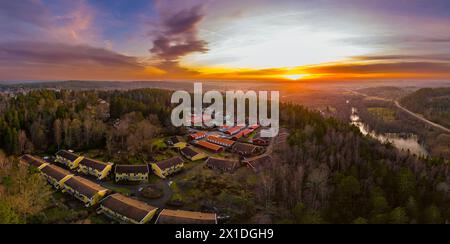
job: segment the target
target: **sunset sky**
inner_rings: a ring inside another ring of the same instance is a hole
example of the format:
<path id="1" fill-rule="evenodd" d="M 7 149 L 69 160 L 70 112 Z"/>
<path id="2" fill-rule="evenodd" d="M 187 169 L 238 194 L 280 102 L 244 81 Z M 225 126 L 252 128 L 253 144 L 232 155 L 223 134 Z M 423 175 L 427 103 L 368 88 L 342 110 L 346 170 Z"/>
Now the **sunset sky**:
<path id="1" fill-rule="evenodd" d="M 446 0 L 249 0 L 242 1 L 220 0 L 1 0 L 0 7 L 0 80 L 98 80 L 254 80 L 258 81 L 277 80 L 300 80 L 441 79 L 450 79 L 450 1 Z"/>

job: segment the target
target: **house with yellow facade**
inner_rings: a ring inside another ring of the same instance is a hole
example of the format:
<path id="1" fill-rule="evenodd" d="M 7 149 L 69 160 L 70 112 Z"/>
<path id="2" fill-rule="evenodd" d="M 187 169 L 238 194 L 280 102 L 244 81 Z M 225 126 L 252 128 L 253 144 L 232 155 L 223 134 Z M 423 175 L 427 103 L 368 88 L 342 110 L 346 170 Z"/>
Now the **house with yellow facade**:
<path id="1" fill-rule="evenodd" d="M 56 153 L 56 159 L 55 161 L 64 165 L 71 169 L 75 169 L 78 167 L 79 163 L 83 158 L 83 157 L 74 153 L 70 151 L 65 150 L 61 150 Z"/>
<path id="2" fill-rule="evenodd" d="M 145 224 L 149 222 L 153 217 L 156 214 L 157 208 L 149 205 L 140 201 L 127 197 L 120 194 L 114 194 L 107 197 L 101 201 L 99 213 L 102 213 L 121 222 L 135 224 Z"/>
<path id="3" fill-rule="evenodd" d="M 83 158 L 79 163 L 78 168 L 78 172 L 82 173 L 82 174 L 94 176 L 98 179 L 100 180 L 104 179 L 109 175 L 112 170 L 113 164 L 111 163 L 106 163 L 88 158 Z"/>
<path id="4" fill-rule="evenodd" d="M 175 173 L 181 170 L 184 166 L 184 160 L 180 157 L 174 157 L 169 159 L 155 163 L 152 163 L 151 166 L 154 173 L 161 178 L 165 179 L 166 177 Z"/>
<path id="5" fill-rule="evenodd" d="M 74 175 L 68 171 L 61 168 L 57 166 L 49 164 L 45 166 L 40 170 L 42 175 L 46 178 L 50 185 L 57 189 L 61 189 L 63 185 L 67 180 L 71 179 Z"/>
<path id="6" fill-rule="evenodd" d="M 115 180 L 117 182 L 125 181 L 132 182 L 143 182 L 148 181 L 150 172 L 150 169 L 148 165 L 116 165 L 114 170 Z"/>
<path id="7" fill-rule="evenodd" d="M 50 164 L 46 162 L 42 159 L 38 157 L 29 155 L 30 154 L 26 154 L 19 158 L 20 163 L 24 165 L 32 166 L 40 170 L 46 166 Z"/>
<path id="8" fill-rule="evenodd" d="M 63 192 L 71 195 L 78 199 L 84 203 L 86 207 L 94 206 L 104 197 L 105 197 L 109 190 L 95 183 L 78 176 L 74 176 L 66 181 L 62 184 L 63 188 Z"/>
<path id="9" fill-rule="evenodd" d="M 170 147 L 174 148 L 181 149 L 187 146 L 187 144 L 183 138 L 179 136 L 176 136 L 169 138 L 166 142 Z"/>
<path id="10" fill-rule="evenodd" d="M 189 146 L 186 147 L 180 150 L 180 153 L 185 157 L 191 161 L 196 161 L 204 159 L 208 157 L 207 155 L 201 152 L 200 152 L 193 148 Z"/>

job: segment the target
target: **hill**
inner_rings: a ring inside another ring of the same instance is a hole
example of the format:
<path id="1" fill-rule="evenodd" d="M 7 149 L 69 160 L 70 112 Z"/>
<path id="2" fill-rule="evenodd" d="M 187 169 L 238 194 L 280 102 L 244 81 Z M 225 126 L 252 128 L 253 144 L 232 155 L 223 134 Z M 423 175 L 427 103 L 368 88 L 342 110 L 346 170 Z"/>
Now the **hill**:
<path id="1" fill-rule="evenodd" d="M 401 104 L 410 110 L 418 114 L 422 115 L 429 120 L 444 126 L 450 129 L 450 88 L 424 88 L 410 94 L 401 99 Z"/>

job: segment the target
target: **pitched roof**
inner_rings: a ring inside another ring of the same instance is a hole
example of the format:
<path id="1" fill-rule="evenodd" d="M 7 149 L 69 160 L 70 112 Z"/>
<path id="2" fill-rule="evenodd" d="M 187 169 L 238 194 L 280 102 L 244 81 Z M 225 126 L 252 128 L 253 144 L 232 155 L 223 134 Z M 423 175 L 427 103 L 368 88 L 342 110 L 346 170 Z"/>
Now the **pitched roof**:
<path id="1" fill-rule="evenodd" d="M 42 159 L 38 157 L 33 156 L 26 154 L 27 155 L 23 155 L 20 159 L 26 163 L 32 166 L 38 167 L 42 166 L 42 165 L 47 163 Z"/>
<path id="2" fill-rule="evenodd" d="M 198 133 L 191 134 L 189 137 L 193 139 L 201 138 L 206 136 L 207 134 L 204 132 L 196 132 Z"/>
<path id="3" fill-rule="evenodd" d="M 258 147 L 255 146 L 250 144 L 244 143 L 237 143 L 233 146 L 233 150 L 238 153 L 243 154 L 252 154 Z"/>
<path id="4" fill-rule="evenodd" d="M 115 173 L 118 174 L 124 174 L 141 173 L 149 173 L 150 171 L 148 165 L 116 165 L 115 168 Z"/>
<path id="5" fill-rule="evenodd" d="M 233 145 L 236 142 L 231 140 L 230 140 L 218 137 L 219 136 L 208 136 L 207 140 L 214 143 L 217 143 L 228 146 L 228 147 Z"/>
<path id="6" fill-rule="evenodd" d="M 107 208 L 121 215 L 131 219 L 137 222 L 141 222 L 149 213 L 157 208 L 149 205 L 142 202 L 122 195 L 117 193 L 109 196 L 104 200 L 102 201 L 101 205 L 106 208 Z"/>
<path id="7" fill-rule="evenodd" d="M 177 210 L 172 210 L 164 209 L 160 214 L 157 221 L 158 224 L 217 224 L 216 214 L 212 213 L 206 213 L 196 212 Z"/>
<path id="8" fill-rule="evenodd" d="M 95 169 L 99 171 L 102 171 L 108 166 L 113 164 L 108 163 L 105 163 L 100 161 L 87 158 L 82 159 L 79 164 L 80 165 L 88 167 Z"/>
<path id="9" fill-rule="evenodd" d="M 238 167 L 238 161 L 231 160 L 225 159 L 214 158 L 210 157 L 206 162 L 207 165 L 211 167 L 223 170 L 227 170 L 230 169 L 232 170 Z"/>
<path id="10" fill-rule="evenodd" d="M 74 161 L 80 157 L 80 156 L 74 153 L 64 150 L 60 150 L 60 151 L 56 153 L 56 155 L 62 157 L 71 161 Z"/>
<path id="11" fill-rule="evenodd" d="M 258 173 L 272 165 L 272 157 L 268 155 L 263 155 L 265 156 L 262 156 L 251 159 L 244 161 L 257 173 Z"/>
<path id="12" fill-rule="evenodd" d="M 247 136 L 253 132 L 251 129 L 246 129 L 233 136 L 233 139 L 239 139 L 244 136 Z"/>
<path id="13" fill-rule="evenodd" d="M 77 176 L 74 176 L 65 182 L 64 185 L 65 185 L 71 188 L 85 196 L 89 198 L 91 198 L 101 191 L 106 191 L 107 189 L 93 182 Z"/>
<path id="14" fill-rule="evenodd" d="M 231 128 L 226 131 L 225 132 L 225 133 L 233 135 L 234 134 L 235 134 L 240 131 L 243 127 L 244 126 L 236 126 Z"/>
<path id="15" fill-rule="evenodd" d="M 172 144 L 176 144 L 184 141 L 183 140 L 180 136 L 173 136 L 175 137 L 171 137 L 168 141 L 172 143 Z"/>
<path id="16" fill-rule="evenodd" d="M 52 165 L 46 165 L 41 171 L 41 172 L 57 181 L 61 181 L 63 179 L 67 176 L 72 175 L 70 172 L 59 167 Z"/>
<path id="17" fill-rule="evenodd" d="M 223 147 L 206 141 L 198 141 L 196 144 L 200 146 L 208 149 L 214 151 L 218 151 L 223 150 Z"/>
<path id="18" fill-rule="evenodd" d="M 180 164 L 184 163 L 184 161 L 181 157 L 177 156 L 163 161 L 157 162 L 156 165 L 162 170 L 166 170 L 164 169 L 170 168 L 174 166 L 176 166 Z"/>
<path id="19" fill-rule="evenodd" d="M 195 150 L 191 147 L 186 147 L 182 149 L 181 148 L 181 153 L 187 157 L 191 158 L 201 153 Z"/>

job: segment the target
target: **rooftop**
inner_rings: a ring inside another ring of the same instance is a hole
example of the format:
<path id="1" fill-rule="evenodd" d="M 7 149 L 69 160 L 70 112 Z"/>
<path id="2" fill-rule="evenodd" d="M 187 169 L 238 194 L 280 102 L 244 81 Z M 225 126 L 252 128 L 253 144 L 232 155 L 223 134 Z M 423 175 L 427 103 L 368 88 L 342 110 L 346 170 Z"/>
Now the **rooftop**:
<path id="1" fill-rule="evenodd" d="M 80 157 L 80 156 L 74 153 L 64 150 L 60 150 L 56 155 L 62 157 L 71 161 L 74 161 Z"/>
<path id="2" fill-rule="evenodd" d="M 216 142 L 227 146 L 231 146 L 236 142 L 228 139 L 222 138 L 221 138 L 217 136 L 208 136 L 207 140 L 215 143 L 216 143 Z"/>
<path id="3" fill-rule="evenodd" d="M 178 165 L 184 163 L 184 161 L 181 157 L 177 156 L 163 161 L 157 162 L 156 164 L 161 170 L 165 170 L 165 169 L 173 167 Z"/>
<path id="4" fill-rule="evenodd" d="M 157 223 L 162 224 L 217 224 L 216 214 L 212 213 L 207 213 L 195 212 L 179 210 L 172 210 L 164 209 L 159 215 Z"/>
<path id="5" fill-rule="evenodd" d="M 91 198 L 97 194 L 101 191 L 107 191 L 107 189 L 93 182 L 77 176 L 75 176 L 70 179 L 63 184 L 71 188 L 85 196 L 89 198 Z"/>
<path id="6" fill-rule="evenodd" d="M 56 180 L 56 181 L 60 181 L 66 177 L 67 176 L 72 175 L 70 172 L 59 167 L 52 165 L 47 165 L 40 171 L 46 175 Z"/>
<path id="7" fill-rule="evenodd" d="M 207 149 L 214 151 L 218 151 L 223 150 L 223 147 L 206 141 L 199 141 L 197 142 L 196 143 L 196 144 Z"/>
<path id="8" fill-rule="evenodd" d="M 111 210 L 121 215 L 131 219 L 137 222 L 141 222 L 149 213 L 157 209 L 157 208 L 149 205 L 142 202 L 122 195 L 117 193 L 109 196 L 104 200 L 103 200 L 101 204 L 102 206 Z"/>
<path id="9" fill-rule="evenodd" d="M 42 165 L 47 163 L 42 159 L 38 157 L 33 156 L 26 154 L 21 157 L 21 160 L 28 164 L 32 166 L 38 167 L 42 166 Z"/>
<path id="10" fill-rule="evenodd" d="M 143 173 L 149 173 L 150 171 L 148 165 L 116 165 L 115 168 L 115 173 L 122 174 Z"/>
<path id="11" fill-rule="evenodd" d="M 103 171 L 106 167 L 112 165 L 111 163 L 105 163 L 100 161 L 87 158 L 85 158 L 78 164 L 80 165 L 88 167 L 95 169 L 99 171 Z"/>

